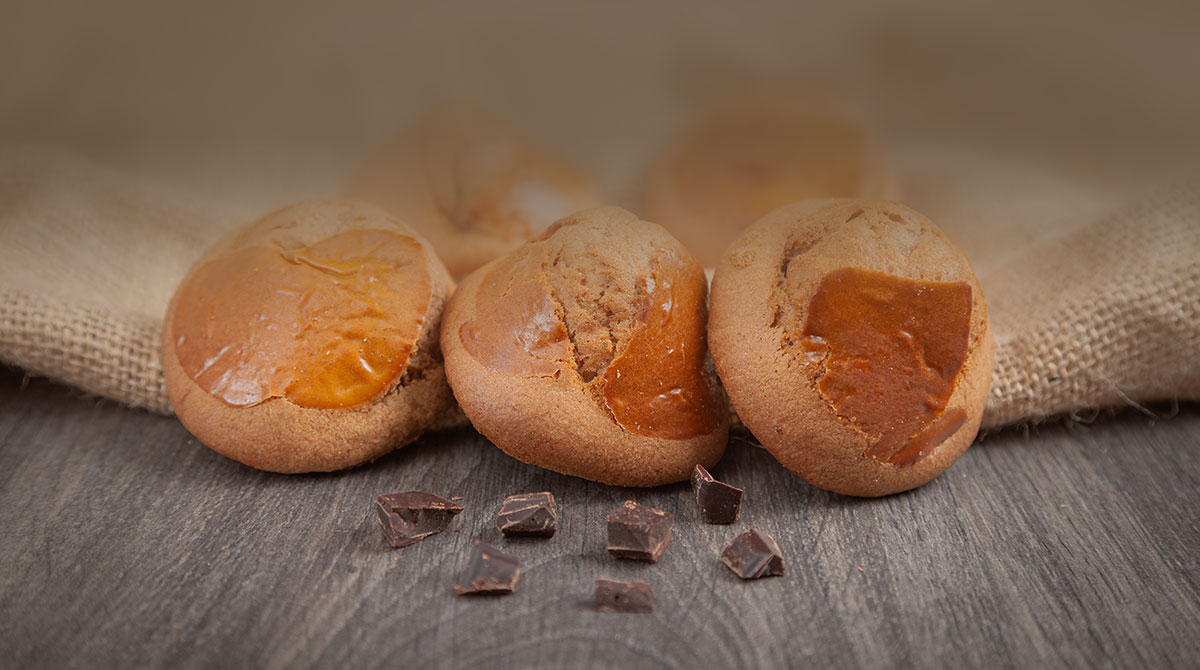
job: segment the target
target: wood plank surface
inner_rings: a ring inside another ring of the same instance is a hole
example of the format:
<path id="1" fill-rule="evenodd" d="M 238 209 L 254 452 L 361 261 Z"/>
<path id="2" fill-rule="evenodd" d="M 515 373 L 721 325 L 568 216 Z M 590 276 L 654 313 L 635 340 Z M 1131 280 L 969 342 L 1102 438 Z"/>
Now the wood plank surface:
<path id="1" fill-rule="evenodd" d="M 807 486 L 747 439 L 736 439 L 713 474 L 746 490 L 742 521 L 733 526 L 703 525 L 687 484 L 644 490 L 609 487 L 521 465 L 467 429 L 432 435 L 365 468 L 333 475 L 285 476 L 258 472 L 216 455 L 193 440 L 176 420 L 127 409 L 9 371 L 0 374 L 0 667 L 508 668 L 1035 667 L 1196 667 L 1200 658 L 1200 407 L 1187 406 L 1167 421 L 1129 411 L 1085 425 L 1059 425 L 988 435 L 943 476 L 921 490 L 878 500 L 845 499 Z M 462 497 L 466 509 L 446 532 L 404 549 L 388 549 L 371 514 L 376 494 L 414 489 Z M 604 516 L 627 498 L 673 512 L 676 530 L 661 561 L 654 565 L 612 559 L 604 550 Z M 516 594 L 498 598 L 457 597 L 452 590 L 474 537 L 489 540 L 519 556 L 524 568 Z M 503 540 L 495 528 L 495 512 L 509 493 L 552 490 L 560 504 L 560 531 L 550 540 Z M 743 583 L 716 560 L 723 543 L 750 526 L 773 533 L 785 553 L 787 576 Z M 592 581 L 599 576 L 646 579 L 655 591 L 656 611 L 648 615 L 601 614 L 591 610 Z"/>

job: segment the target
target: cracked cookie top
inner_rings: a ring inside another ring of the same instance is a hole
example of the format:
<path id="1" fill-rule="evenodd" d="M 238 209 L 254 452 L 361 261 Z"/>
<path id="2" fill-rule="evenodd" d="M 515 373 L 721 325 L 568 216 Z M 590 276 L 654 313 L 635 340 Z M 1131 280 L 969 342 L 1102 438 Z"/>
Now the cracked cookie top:
<path id="1" fill-rule="evenodd" d="M 720 424 L 724 409 L 706 351 L 707 284 L 702 268 L 682 246 L 662 229 L 618 208 L 601 208 L 563 219 L 537 239 L 489 267 L 475 297 L 475 317 L 463 324 L 458 333 L 464 347 L 477 361 L 496 373 L 529 377 L 572 377 L 626 432 L 677 440 L 708 433 Z"/>

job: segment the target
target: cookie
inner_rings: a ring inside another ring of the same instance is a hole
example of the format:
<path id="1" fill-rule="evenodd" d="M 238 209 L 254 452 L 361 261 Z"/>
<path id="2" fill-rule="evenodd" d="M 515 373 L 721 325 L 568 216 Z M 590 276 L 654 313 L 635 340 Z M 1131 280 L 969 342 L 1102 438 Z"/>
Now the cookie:
<path id="1" fill-rule="evenodd" d="M 601 200 L 586 179 L 502 123 L 475 111 L 445 110 L 425 120 L 370 161 L 349 186 L 347 195 L 377 204 L 415 228 L 430 241 L 455 278 L 461 278 L 483 264 L 509 252 L 543 232 L 551 223 L 573 212 L 601 204 Z"/>
<path id="2" fill-rule="evenodd" d="M 447 375 L 458 402 L 475 427 L 501 449 L 522 461 L 560 472 L 614 485 L 649 486 L 687 480 L 696 463 L 710 466 L 723 454 L 728 432 L 728 405 L 710 364 L 706 343 L 706 279 L 702 268 L 681 244 L 660 227 L 615 206 L 583 211 L 560 221 L 534 241 L 470 274 L 462 283 L 447 307 L 441 334 Z"/>
<path id="3" fill-rule="evenodd" d="M 720 261 L 713 280 L 709 337 L 714 361 L 738 415 L 759 441 L 787 468 L 822 489 L 855 496 L 881 496 L 921 486 L 949 467 L 975 439 L 982 416 L 993 366 L 993 341 L 983 294 L 965 255 L 926 217 L 898 203 L 878 200 L 824 199 L 793 204 L 774 211 L 747 229 Z"/>
<path id="4" fill-rule="evenodd" d="M 363 464 L 416 439 L 431 422 L 454 405 L 445 377 L 438 343 L 440 316 L 454 283 L 430 246 L 413 229 L 373 206 L 333 198 L 300 203 L 277 210 L 222 240 L 204 253 L 180 284 L 168 308 L 164 322 L 162 360 L 167 396 L 180 421 L 198 440 L 218 452 L 252 467 L 283 473 L 330 471 Z"/>
<path id="5" fill-rule="evenodd" d="M 861 126 L 852 117 L 827 106 L 806 105 L 804 101 L 772 97 L 757 97 L 717 110 L 702 119 L 663 149 L 648 172 L 643 186 L 643 204 L 648 218 L 662 225 L 685 244 L 707 268 L 715 265 L 728 245 L 748 226 L 777 207 L 804 199 L 830 197 L 896 197 L 895 185 Z"/>

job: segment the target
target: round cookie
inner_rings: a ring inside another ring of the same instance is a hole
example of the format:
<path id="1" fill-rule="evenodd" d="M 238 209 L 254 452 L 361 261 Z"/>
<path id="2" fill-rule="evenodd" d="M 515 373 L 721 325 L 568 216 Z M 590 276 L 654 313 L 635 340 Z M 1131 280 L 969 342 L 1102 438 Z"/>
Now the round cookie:
<path id="1" fill-rule="evenodd" d="M 703 269 L 681 244 L 660 227 L 617 207 L 602 207 L 571 215 L 513 253 L 485 265 L 465 279 L 448 304 L 441 329 L 447 376 L 463 411 L 480 432 L 516 459 L 556 471 L 614 485 L 651 486 L 686 480 L 697 463 L 710 466 L 722 456 L 728 436 L 729 406 L 713 371 L 706 346 L 707 284 Z"/>
<path id="2" fill-rule="evenodd" d="M 981 420 L 993 366 L 993 342 L 983 294 L 965 255 L 926 217 L 898 203 L 878 200 L 826 199 L 795 203 L 772 212 L 745 231 L 720 261 L 713 279 L 709 333 L 713 359 L 740 419 L 783 465 L 816 486 L 851 496 L 880 496 L 911 489 L 930 481 L 953 463 L 973 441 Z"/>
<path id="3" fill-rule="evenodd" d="M 895 197 L 895 186 L 860 125 L 849 116 L 830 107 L 777 96 L 753 96 L 748 100 L 714 111 L 667 145 L 653 162 L 643 185 L 643 203 L 649 219 L 660 223 L 687 246 L 707 268 L 715 265 L 728 245 L 749 225 L 779 206 L 810 198 L 837 197 Z"/>
<path id="4" fill-rule="evenodd" d="M 587 180 L 502 123 L 476 112 L 461 109 L 445 110 L 426 119 L 371 160 L 347 188 L 348 196 L 373 202 L 414 227 L 429 240 L 455 278 L 461 278 L 483 264 L 513 250 L 544 231 L 551 223 L 573 212 L 601 204 L 601 200 Z"/>
<path id="5" fill-rule="evenodd" d="M 167 396 L 181 422 L 201 442 L 220 453 L 255 468 L 284 473 L 330 471 L 364 464 L 416 439 L 433 420 L 453 407 L 453 397 L 445 380 L 438 339 L 441 312 L 454 284 L 427 242 L 411 228 L 374 207 L 351 201 L 330 199 L 304 202 L 275 211 L 213 245 L 193 266 L 171 300 L 164 321 L 162 360 Z"/>

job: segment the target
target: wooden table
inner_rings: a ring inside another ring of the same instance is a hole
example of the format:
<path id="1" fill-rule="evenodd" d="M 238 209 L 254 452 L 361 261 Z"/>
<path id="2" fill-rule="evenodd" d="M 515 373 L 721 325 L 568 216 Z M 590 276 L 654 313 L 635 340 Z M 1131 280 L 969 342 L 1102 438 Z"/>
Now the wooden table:
<path id="1" fill-rule="evenodd" d="M 752 442 L 736 438 L 714 474 L 747 490 L 742 521 L 732 527 L 703 525 L 686 484 L 647 490 L 613 488 L 544 471 L 513 460 L 469 430 L 432 435 L 368 467 L 333 475 L 280 476 L 247 469 L 198 445 L 175 420 L 127 409 L 9 371 L 0 375 L 0 667 L 340 668 L 527 667 L 541 668 L 978 667 L 1196 667 L 1200 660 L 1200 408 L 1188 405 L 1167 421 L 1129 411 L 1085 425 L 1054 425 L 987 436 L 942 477 L 918 491 L 873 501 L 825 494 L 788 473 Z M 371 514 L 376 494 L 413 489 L 463 497 L 466 508 L 448 531 L 401 550 L 387 548 Z M 657 565 L 614 560 L 604 550 L 603 516 L 628 498 L 674 513 L 674 537 Z M 473 538 L 492 540 L 521 558 L 524 569 L 516 594 L 497 598 L 456 597 L 452 589 Z M 560 532 L 550 540 L 502 541 L 493 523 L 500 501 L 511 492 L 552 490 L 560 502 Z M 787 576 L 742 583 L 716 559 L 723 542 L 750 526 L 772 533 L 786 554 Z M 592 581 L 599 576 L 646 579 L 658 601 L 651 615 L 600 614 L 591 610 Z"/>

